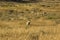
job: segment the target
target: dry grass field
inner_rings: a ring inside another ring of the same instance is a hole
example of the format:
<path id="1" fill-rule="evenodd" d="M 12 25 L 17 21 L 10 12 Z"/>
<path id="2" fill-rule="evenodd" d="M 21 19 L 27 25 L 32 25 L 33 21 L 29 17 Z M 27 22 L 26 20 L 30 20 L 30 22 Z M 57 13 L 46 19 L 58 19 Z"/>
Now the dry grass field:
<path id="1" fill-rule="evenodd" d="M 54 1 L 56 2 L 49 2 L 51 1 L 46 2 L 42 2 L 32 3 L 26 3 L 12 2 L 2 2 L 4 1 L 0 2 L 0 40 L 60 40 L 60 2 Z M 30 25 L 26 25 L 27 21 L 29 21 L 30 19 Z"/>

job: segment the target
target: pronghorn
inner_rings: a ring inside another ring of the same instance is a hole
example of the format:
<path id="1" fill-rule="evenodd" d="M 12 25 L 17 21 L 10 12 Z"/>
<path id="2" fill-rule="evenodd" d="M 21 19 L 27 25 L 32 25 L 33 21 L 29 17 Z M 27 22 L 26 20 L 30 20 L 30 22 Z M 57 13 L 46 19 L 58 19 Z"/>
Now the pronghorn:
<path id="1" fill-rule="evenodd" d="M 32 21 L 28 21 L 27 20 L 26 25 L 30 25 L 30 22 Z"/>
<path id="2" fill-rule="evenodd" d="M 29 28 L 31 23 L 31 21 L 29 19 L 26 23 L 26 28 Z"/>

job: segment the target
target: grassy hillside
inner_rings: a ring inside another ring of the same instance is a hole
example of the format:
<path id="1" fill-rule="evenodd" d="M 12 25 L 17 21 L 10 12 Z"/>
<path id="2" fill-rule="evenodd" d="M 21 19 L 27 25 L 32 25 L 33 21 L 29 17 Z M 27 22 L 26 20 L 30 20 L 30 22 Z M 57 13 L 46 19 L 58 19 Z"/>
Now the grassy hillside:
<path id="1" fill-rule="evenodd" d="M 44 2 L 30 3 L 25 3 L 11 2 L 5 2 L 1 1 L 0 4 L 0 40 L 60 40 L 60 30 L 59 32 L 60 28 L 60 2 L 55 2 L 57 1 L 53 2 Z M 26 25 L 27 21 L 29 21 L 30 19 L 31 23 L 30 25 Z"/>

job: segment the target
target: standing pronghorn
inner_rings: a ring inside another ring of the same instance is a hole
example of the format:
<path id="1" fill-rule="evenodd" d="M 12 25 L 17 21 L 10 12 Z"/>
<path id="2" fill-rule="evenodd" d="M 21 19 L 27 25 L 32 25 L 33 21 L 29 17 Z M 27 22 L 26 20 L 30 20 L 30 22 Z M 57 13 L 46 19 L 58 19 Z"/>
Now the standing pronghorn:
<path id="1" fill-rule="evenodd" d="M 30 25 L 30 21 L 28 20 L 26 24 L 26 25 Z"/>
<path id="2" fill-rule="evenodd" d="M 30 27 L 31 21 L 29 19 L 26 23 L 26 28 Z"/>

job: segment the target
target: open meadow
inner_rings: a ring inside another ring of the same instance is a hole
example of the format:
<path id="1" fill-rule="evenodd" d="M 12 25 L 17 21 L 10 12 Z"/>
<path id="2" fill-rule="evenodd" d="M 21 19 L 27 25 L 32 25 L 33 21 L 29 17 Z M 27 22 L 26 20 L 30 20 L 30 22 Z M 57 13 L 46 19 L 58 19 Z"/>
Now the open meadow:
<path id="1" fill-rule="evenodd" d="M 3 1 L 5 2 L 1 1 L 0 2 L 0 40 L 60 40 L 60 2 L 58 1 L 51 2 L 49 1 L 45 2 L 47 1 L 43 2 L 39 2 L 33 3 L 35 2 L 31 3 L 27 3 L 13 2 L 7 2 Z M 29 25 L 25 24 L 29 21 L 30 21 L 30 24 Z"/>

